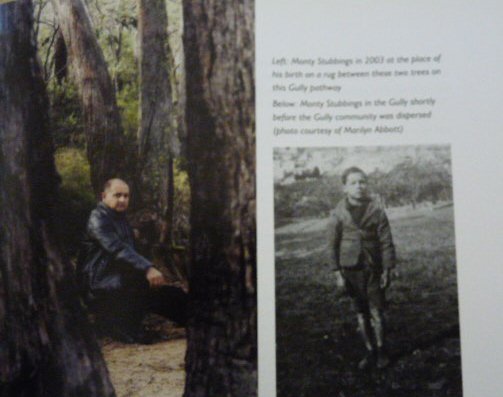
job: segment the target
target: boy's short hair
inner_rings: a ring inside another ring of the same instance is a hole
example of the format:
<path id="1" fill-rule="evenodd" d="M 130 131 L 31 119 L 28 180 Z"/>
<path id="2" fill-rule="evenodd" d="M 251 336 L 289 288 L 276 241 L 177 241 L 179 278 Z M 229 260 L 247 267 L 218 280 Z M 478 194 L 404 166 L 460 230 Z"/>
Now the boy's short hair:
<path id="1" fill-rule="evenodd" d="M 354 173 L 358 173 L 362 175 L 367 179 L 368 178 L 366 173 L 361 169 L 357 167 L 353 166 L 344 170 L 341 177 L 342 181 L 343 184 L 345 185 L 347 181 L 347 179 L 349 175 Z"/>

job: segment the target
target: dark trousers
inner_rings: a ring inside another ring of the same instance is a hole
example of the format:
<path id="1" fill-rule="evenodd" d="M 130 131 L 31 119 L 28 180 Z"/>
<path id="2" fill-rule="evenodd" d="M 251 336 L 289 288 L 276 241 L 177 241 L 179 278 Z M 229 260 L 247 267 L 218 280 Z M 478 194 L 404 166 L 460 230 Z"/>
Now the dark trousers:
<path id="1" fill-rule="evenodd" d="M 112 291 L 103 291 L 96 294 L 92 307 L 96 315 L 97 326 L 104 332 L 114 327 L 133 332 L 138 331 L 146 314 L 153 313 L 160 315 L 181 325 L 185 325 L 187 320 L 187 308 L 188 296 L 182 289 L 170 286 L 163 286 L 158 288 L 137 288 L 123 289 Z"/>

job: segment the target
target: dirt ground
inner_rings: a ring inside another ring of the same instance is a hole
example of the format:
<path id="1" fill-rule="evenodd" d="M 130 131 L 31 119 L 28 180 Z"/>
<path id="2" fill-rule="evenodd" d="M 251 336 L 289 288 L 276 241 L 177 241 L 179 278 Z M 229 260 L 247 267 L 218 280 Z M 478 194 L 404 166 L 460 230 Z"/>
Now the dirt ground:
<path id="1" fill-rule="evenodd" d="M 363 345 L 357 333 L 355 317 L 348 297 L 337 291 L 332 269 L 326 263 L 325 221 L 320 219 L 305 220 L 276 229 L 276 265 L 277 373 L 278 397 L 462 397 L 460 346 L 454 238 L 453 207 L 444 207 L 433 210 L 419 209 L 389 214 L 398 257 L 396 273 L 388 293 L 387 322 L 387 341 L 392 364 L 387 370 L 363 372 L 357 369 L 357 363 L 364 353 Z"/>
<path id="2" fill-rule="evenodd" d="M 185 360 L 186 340 L 183 328 L 177 328 L 167 322 L 159 332 L 162 340 L 150 345 L 141 345 L 137 344 L 129 345 L 116 342 L 106 339 L 101 341 L 102 349 L 110 374 L 112 382 L 115 388 L 118 397 L 182 397 L 184 388 L 185 376 L 184 364 Z"/>

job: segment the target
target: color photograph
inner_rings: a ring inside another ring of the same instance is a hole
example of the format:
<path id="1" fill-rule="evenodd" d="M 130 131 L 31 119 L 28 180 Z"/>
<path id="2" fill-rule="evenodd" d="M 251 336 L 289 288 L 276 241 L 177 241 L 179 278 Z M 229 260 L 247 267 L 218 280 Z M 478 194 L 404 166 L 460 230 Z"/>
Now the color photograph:
<path id="1" fill-rule="evenodd" d="M 209 397 L 257 395 L 257 342 L 255 160 L 254 1 L 237 2 L 160 0 L 17 0 L 0 3 L 0 396 L 89 397 Z"/>

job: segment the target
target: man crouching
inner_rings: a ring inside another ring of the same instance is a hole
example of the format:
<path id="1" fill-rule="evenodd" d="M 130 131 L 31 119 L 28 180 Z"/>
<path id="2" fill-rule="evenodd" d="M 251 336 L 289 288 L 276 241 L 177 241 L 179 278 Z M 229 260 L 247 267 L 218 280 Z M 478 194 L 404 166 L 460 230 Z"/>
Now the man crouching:
<path id="1" fill-rule="evenodd" d="M 178 288 L 168 286 L 161 272 L 154 268 L 151 262 L 137 252 L 134 247 L 134 240 L 132 228 L 126 218 L 126 213 L 129 203 L 129 186 L 123 180 L 115 178 L 106 182 L 103 189 L 101 200 L 91 214 L 88 221 L 85 235 L 77 262 L 77 275 L 87 303 L 95 313 L 97 329 L 103 334 L 125 343 L 149 343 L 150 341 L 142 327 L 142 321 L 147 313 L 152 312 L 168 318 L 182 325 L 186 324 L 187 294 Z"/>

